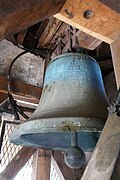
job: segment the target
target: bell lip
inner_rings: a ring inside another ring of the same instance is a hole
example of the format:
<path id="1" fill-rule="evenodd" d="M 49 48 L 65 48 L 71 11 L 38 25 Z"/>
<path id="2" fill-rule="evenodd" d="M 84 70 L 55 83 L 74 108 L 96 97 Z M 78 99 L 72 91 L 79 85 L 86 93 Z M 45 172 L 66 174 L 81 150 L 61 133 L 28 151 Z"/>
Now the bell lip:
<path id="1" fill-rule="evenodd" d="M 69 52 L 71 53 L 66 53 L 59 55 L 55 57 L 48 63 L 47 67 L 48 69 L 49 65 L 58 59 L 65 56 L 67 57 L 67 55 L 72 55 L 81 56 L 79 55 L 90 57 L 91 61 L 92 60 L 99 66 L 98 62 L 92 57 L 90 55 L 82 53 L 76 53 L 78 52 L 73 53 Z"/>
<path id="2" fill-rule="evenodd" d="M 24 134 L 23 136 L 17 136 L 9 140 L 11 144 L 12 142 L 15 145 L 29 147 L 38 148 L 50 150 L 52 149 L 53 150 L 57 150 L 64 151 L 68 150 L 71 146 L 70 142 L 69 145 L 66 145 L 66 147 L 63 147 L 59 145 L 52 145 L 52 147 L 51 147 L 48 145 L 43 145 L 36 142 L 30 141 L 28 140 L 27 142 L 24 138 Z M 82 139 L 80 142 L 81 143 L 82 141 L 82 144 L 80 144 L 77 146 L 82 149 L 84 150 L 82 151 L 93 151 L 94 148 L 99 138 L 101 133 L 100 132 L 96 132 L 96 134 L 92 134 L 92 132 L 87 133 L 87 137 L 89 136 L 89 139 L 93 138 L 92 139 L 93 142 L 94 140 L 94 146 L 92 141 L 92 145 L 88 142 L 89 141 L 88 138 L 86 138 L 85 139 L 84 134 L 86 137 L 85 133 L 85 131 Z M 88 146 L 90 147 L 85 147 L 86 142 L 87 142 L 87 146 Z M 97 140 L 96 142 L 96 138 L 97 136 Z M 83 132 L 79 133 L 82 134 Z M 55 137 L 55 134 L 54 135 Z M 85 141 L 85 144 L 84 143 Z"/>
<path id="3" fill-rule="evenodd" d="M 43 135 L 41 134 L 45 133 L 43 134 L 58 133 L 56 132 L 61 133 L 70 132 L 69 128 L 67 131 L 63 131 L 59 129 L 55 129 L 57 128 L 53 126 L 54 127 L 47 127 L 49 128 L 45 127 L 43 128 L 41 121 L 42 120 L 29 120 L 31 121 L 27 121 L 19 125 L 15 128 L 11 134 L 10 138 L 10 142 L 14 144 L 26 146 L 30 147 L 33 146 L 32 143 L 29 142 L 24 140 L 25 139 L 21 137 L 24 137 L 28 135 L 29 136 L 35 134 Z M 102 126 L 100 129 L 100 127 L 96 129 L 96 125 L 97 121 L 95 121 L 95 126 L 93 127 L 80 127 L 80 129 L 76 131 L 79 133 L 99 133 L 101 132 L 104 125 L 104 123 L 100 125 Z M 38 144 L 37 146 L 34 142 L 34 147 L 40 147 Z M 53 149 L 59 150 L 61 148 L 57 147 Z M 89 119 L 88 121 L 88 118 L 86 123 L 91 120 Z M 46 148 L 44 147 L 40 146 L 42 147 L 40 148 Z M 47 148 L 45 149 L 51 149 L 49 148 L 45 147 Z M 92 118 L 92 122 L 93 124 L 93 120 Z M 46 121 L 45 118 L 44 121 Z M 97 120 L 100 121 L 102 120 Z M 58 119 L 57 117 L 56 119 Z M 34 126 L 35 124 L 35 128 Z M 84 120 L 85 122 L 85 119 Z"/>

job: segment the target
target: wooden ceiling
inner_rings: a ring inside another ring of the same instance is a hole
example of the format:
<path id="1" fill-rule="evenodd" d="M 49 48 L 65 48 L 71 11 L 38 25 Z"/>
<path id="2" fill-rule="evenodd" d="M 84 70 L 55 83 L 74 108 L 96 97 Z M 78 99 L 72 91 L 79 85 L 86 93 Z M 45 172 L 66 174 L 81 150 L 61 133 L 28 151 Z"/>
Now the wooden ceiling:
<path id="1" fill-rule="evenodd" d="M 18 1 L 14 0 L 1 0 L 0 3 L 0 39 L 2 39 L 17 32 L 19 32 L 32 25 L 58 12 L 59 12 L 60 9 L 65 1 L 66 0 L 51 0 L 53 1 L 47 0 L 41 0 L 43 1 L 35 0 L 25 0 L 27 1 L 21 0 Z"/>
<path id="2" fill-rule="evenodd" d="M 55 17 L 62 21 L 75 27 L 90 35 L 108 43 L 112 43 L 115 40 L 119 38 L 120 20 L 119 22 L 120 15 L 97 0 L 85 0 L 77 1 L 74 4 L 74 0 L 50 0 L 46 0 L 42 1 L 36 0 L 27 0 L 25 1 L 21 0 L 17 1 L 13 0 L 5 1 L 7 0 L 1 0 L 0 3 L 0 39 L 6 38 L 11 36 L 16 33 L 21 32 L 21 34 L 25 34 L 27 28 L 55 14 Z M 116 0 L 112 1 L 107 0 L 103 2 L 103 0 L 102 1 L 102 2 L 113 8 L 117 11 L 119 11 L 119 1 Z M 86 11 L 90 10 L 90 17 L 85 18 L 87 17 L 84 16 L 86 12 Z M 43 31 L 39 28 L 39 32 Z M 59 26 L 60 25 L 58 21 L 58 28 Z M 45 24 L 41 26 L 45 26 Z"/>

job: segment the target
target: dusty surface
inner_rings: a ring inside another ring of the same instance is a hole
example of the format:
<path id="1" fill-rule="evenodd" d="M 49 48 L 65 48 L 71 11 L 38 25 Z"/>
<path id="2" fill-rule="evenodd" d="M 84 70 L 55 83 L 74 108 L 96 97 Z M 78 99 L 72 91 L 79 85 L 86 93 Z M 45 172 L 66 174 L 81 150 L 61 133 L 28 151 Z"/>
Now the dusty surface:
<path id="1" fill-rule="evenodd" d="M 34 56 L 34 55 L 29 53 L 23 56 L 16 60 L 16 61 L 12 68 L 11 75 L 12 78 L 15 79 L 29 83 L 34 85 L 41 86 L 42 81 L 43 67 L 43 63 L 39 57 Z M 7 75 L 7 71 L 9 66 L 12 61 L 22 50 L 15 46 L 13 44 L 6 40 L 4 40 L 0 42 L 0 75 L 6 76 Z"/>

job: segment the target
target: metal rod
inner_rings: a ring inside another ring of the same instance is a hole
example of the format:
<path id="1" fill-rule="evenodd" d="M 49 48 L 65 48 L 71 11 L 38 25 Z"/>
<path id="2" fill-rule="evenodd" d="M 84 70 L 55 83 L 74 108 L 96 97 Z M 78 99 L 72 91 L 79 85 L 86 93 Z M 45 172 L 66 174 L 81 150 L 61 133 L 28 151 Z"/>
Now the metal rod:
<path id="1" fill-rule="evenodd" d="M 76 131 L 72 131 L 71 134 L 71 146 L 76 146 L 74 147 L 78 146 L 78 139 L 77 132 Z"/>

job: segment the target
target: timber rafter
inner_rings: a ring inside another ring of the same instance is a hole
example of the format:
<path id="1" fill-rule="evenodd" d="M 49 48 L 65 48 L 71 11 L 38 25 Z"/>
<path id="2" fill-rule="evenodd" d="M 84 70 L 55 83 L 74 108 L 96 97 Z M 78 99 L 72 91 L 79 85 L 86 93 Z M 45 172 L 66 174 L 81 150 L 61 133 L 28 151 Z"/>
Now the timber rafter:
<path id="1" fill-rule="evenodd" d="M 21 0 L 18 1 L 14 0 L 1 0 L 0 3 L 0 39 L 3 39 L 10 35 L 12 35 L 23 30 L 32 25 L 51 16 L 59 11 L 65 1 L 66 0 L 25 0 L 27 1 Z"/>

